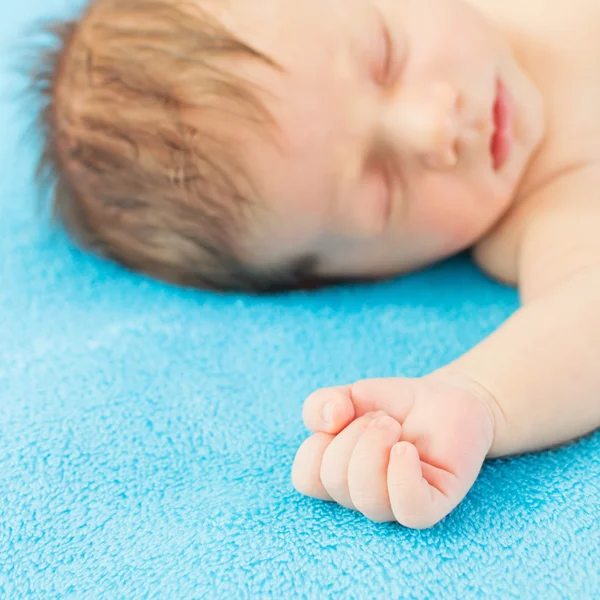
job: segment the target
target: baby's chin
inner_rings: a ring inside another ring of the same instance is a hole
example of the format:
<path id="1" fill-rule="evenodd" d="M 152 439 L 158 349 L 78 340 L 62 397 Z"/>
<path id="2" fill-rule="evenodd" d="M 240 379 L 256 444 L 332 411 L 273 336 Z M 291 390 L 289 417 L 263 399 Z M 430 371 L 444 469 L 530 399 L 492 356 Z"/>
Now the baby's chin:
<path id="1" fill-rule="evenodd" d="M 472 247 L 488 235 L 510 210 L 514 202 L 514 190 L 510 193 L 506 193 L 502 196 L 490 197 L 475 204 L 465 205 L 461 211 L 446 215 L 446 218 L 439 222 L 437 231 L 432 233 L 438 240 L 439 244 L 437 248 L 439 257 L 443 259 Z"/>

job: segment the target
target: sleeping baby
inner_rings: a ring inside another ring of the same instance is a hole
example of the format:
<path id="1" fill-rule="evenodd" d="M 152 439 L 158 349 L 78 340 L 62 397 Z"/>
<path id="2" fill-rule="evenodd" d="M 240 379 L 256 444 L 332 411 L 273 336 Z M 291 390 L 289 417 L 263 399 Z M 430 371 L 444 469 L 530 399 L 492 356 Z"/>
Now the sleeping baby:
<path id="1" fill-rule="evenodd" d="M 55 214 L 81 244 L 127 267 L 179 285 L 259 292 L 389 277 L 413 271 L 471 247 L 479 267 L 496 280 L 519 287 L 522 307 L 490 337 L 450 364 L 423 377 L 367 380 L 317 391 L 304 402 L 303 418 L 312 434 L 297 452 L 291 477 L 300 493 L 346 506 L 377 522 L 396 521 L 409 528 L 429 528 L 450 513 L 471 489 L 485 459 L 546 449 L 590 433 L 600 426 L 600 2 L 592 0 L 296 0 L 95 0 L 76 21 L 51 27 L 56 44 L 46 49 L 33 75 L 43 104 L 40 116 L 46 142 L 40 173 L 53 179 Z"/>

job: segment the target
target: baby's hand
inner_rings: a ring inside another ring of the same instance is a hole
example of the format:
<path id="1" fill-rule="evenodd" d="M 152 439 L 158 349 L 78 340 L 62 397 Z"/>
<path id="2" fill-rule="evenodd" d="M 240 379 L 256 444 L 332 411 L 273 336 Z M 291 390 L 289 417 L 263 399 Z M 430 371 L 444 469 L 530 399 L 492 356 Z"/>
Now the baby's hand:
<path id="1" fill-rule="evenodd" d="M 306 495 L 324 500 L 333 500 L 346 507 L 357 510 L 370 519 L 378 522 L 397 521 L 405 526 L 420 529 L 433 526 L 455 508 L 471 488 L 492 445 L 494 434 L 494 414 L 488 394 L 466 379 L 431 375 L 420 379 L 393 378 L 367 380 L 345 387 L 323 389 L 314 393 L 306 400 L 303 411 L 304 423 L 315 433 L 298 449 L 291 477 L 297 490 Z"/>

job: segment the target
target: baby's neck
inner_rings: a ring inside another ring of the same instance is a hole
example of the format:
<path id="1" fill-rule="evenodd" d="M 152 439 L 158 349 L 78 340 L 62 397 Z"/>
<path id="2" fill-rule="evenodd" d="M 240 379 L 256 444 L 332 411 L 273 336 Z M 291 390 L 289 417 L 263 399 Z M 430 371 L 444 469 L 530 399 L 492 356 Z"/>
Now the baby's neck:
<path id="1" fill-rule="evenodd" d="M 533 29 L 542 25 L 547 14 L 557 8 L 552 5 L 561 3 L 544 0 L 464 0 L 489 18 L 508 35 L 514 35 L 517 31 Z M 573 0 L 570 6 L 576 5 L 587 0 Z"/>
<path id="2" fill-rule="evenodd" d="M 572 0 L 568 2 L 541 0 L 463 0 L 489 18 L 502 32 L 518 53 L 522 51 L 527 53 L 528 47 L 538 44 L 538 35 L 543 37 L 547 34 L 552 33 L 554 37 L 554 42 L 561 42 L 560 36 L 566 36 L 570 30 L 570 23 L 575 25 L 583 19 L 588 19 L 591 14 L 600 14 L 600 4 L 595 0 Z"/>

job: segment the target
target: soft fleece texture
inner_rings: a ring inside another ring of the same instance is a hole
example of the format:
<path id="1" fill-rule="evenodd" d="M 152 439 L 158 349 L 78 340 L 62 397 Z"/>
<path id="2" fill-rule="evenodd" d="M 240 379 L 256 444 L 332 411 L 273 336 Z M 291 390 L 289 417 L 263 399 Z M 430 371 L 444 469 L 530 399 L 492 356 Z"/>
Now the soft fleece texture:
<path id="1" fill-rule="evenodd" d="M 4 598 L 474 598 L 591 598 L 600 596 L 600 433 L 560 449 L 486 464 L 473 490 L 455 512 L 433 529 L 417 533 L 393 524 L 376 525 L 340 507 L 299 496 L 290 485 L 290 469 L 294 454 L 306 434 L 301 421 L 301 401 L 314 388 L 372 376 L 421 375 L 457 356 L 493 330 L 518 307 L 515 292 L 486 280 L 465 256 L 400 281 L 267 298 L 229 297 L 179 290 L 137 277 L 76 251 L 62 235 L 51 234 L 37 214 L 31 175 L 32 151 L 17 147 L 17 138 L 30 112 L 9 98 L 0 107 L 1 154 L 0 225 L 0 596 Z M 4 7 L 0 29 L 3 63 L 13 57 L 12 48 L 23 25 L 44 14 L 64 14 L 65 6 L 56 0 L 28 0 Z M 0 86 L 8 95 L 20 81 L 2 72 Z"/>

